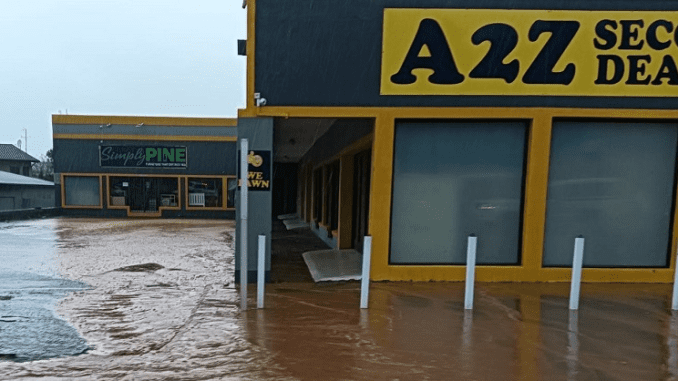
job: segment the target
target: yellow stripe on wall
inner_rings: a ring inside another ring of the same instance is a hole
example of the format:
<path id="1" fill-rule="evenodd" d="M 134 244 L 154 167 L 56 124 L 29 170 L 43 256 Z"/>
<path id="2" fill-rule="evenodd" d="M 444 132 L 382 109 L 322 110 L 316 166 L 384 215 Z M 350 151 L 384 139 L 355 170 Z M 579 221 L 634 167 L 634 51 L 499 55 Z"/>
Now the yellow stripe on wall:
<path id="1" fill-rule="evenodd" d="M 115 134 L 54 134 L 52 139 L 75 140 L 131 140 L 154 141 L 201 141 L 224 142 L 237 142 L 237 136 L 206 136 L 184 135 L 137 135 Z"/>
<path id="2" fill-rule="evenodd" d="M 199 118 L 177 117 L 161 117 L 139 116 L 113 116 L 91 115 L 52 115 L 52 124 L 122 124 L 135 125 L 141 123 L 148 125 L 175 127 L 205 126 L 228 127 L 237 127 L 237 118 Z"/>

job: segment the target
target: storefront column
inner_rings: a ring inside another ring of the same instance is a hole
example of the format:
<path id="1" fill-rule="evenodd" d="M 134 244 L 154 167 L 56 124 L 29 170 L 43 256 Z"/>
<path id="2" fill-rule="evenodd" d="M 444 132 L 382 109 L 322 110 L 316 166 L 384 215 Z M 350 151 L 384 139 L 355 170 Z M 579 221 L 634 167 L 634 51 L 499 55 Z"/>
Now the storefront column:
<path id="1" fill-rule="evenodd" d="M 269 186 L 267 190 L 250 188 L 248 194 L 248 211 L 247 244 L 248 282 L 252 283 L 256 282 L 258 243 L 258 235 L 266 235 L 266 250 L 265 254 L 266 262 L 265 268 L 266 274 L 266 280 L 270 279 L 270 274 L 272 215 L 272 157 L 273 135 L 273 118 L 238 118 L 238 138 L 237 147 L 240 147 L 240 141 L 244 138 L 248 139 L 249 150 L 261 155 L 268 155 L 268 160 L 264 159 L 264 166 L 270 166 L 267 170 L 268 176 Z M 240 234 L 240 193 L 239 189 L 236 193 L 236 242 L 235 282 L 239 283 L 240 249 L 240 243 L 238 238 Z M 266 169 L 259 167 L 265 174 Z M 238 151 L 236 163 L 240 157 Z"/>
<path id="2" fill-rule="evenodd" d="M 545 114 L 534 117 L 531 124 L 528 151 L 526 173 L 524 217 L 523 227 L 522 264 L 525 273 L 524 280 L 539 281 L 539 272 L 542 266 L 545 221 L 546 215 L 545 211 L 548 183 L 548 177 L 550 153 L 551 125 L 551 118 Z"/>
<path id="3" fill-rule="evenodd" d="M 371 276 L 371 280 L 388 280 L 390 275 L 388 271 L 390 223 L 392 188 L 394 129 L 394 120 L 392 116 L 382 114 L 377 117 L 375 121 L 371 171 L 369 225 L 368 234 L 373 236 Z"/>

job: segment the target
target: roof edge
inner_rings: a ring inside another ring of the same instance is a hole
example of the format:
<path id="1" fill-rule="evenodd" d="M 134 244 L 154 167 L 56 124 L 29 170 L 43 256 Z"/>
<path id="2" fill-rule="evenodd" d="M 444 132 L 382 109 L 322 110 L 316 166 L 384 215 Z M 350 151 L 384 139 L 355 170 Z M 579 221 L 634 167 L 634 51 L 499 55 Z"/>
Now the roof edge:
<path id="1" fill-rule="evenodd" d="M 41 161 L 37 159 L 30 155 L 27 156 L 29 156 L 33 159 L 16 159 L 0 158 L 0 161 L 7 161 L 26 162 L 39 162 Z"/>

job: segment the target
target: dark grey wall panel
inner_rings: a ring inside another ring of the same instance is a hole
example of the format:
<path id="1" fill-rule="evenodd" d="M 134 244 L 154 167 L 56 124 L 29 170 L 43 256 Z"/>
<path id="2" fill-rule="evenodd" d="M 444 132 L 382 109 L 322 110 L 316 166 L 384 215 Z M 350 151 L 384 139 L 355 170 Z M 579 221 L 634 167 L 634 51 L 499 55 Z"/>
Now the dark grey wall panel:
<path id="1" fill-rule="evenodd" d="M 56 173 L 123 173 L 146 174 L 175 174 L 236 175 L 235 150 L 235 142 L 209 142 L 161 141 L 157 142 L 151 141 L 89 140 L 79 140 L 55 139 L 53 143 L 54 151 L 54 164 Z M 99 145 L 162 146 L 187 146 L 187 169 L 161 168 L 100 168 L 99 163 Z"/>
<path id="2" fill-rule="evenodd" d="M 678 98 L 636 98 L 499 96 L 379 96 L 380 81 L 383 8 L 454 8 L 588 10 L 678 10 L 678 2 L 666 0 L 568 1 L 548 1 L 523 0 L 517 1 L 481 0 L 470 1 L 438 0 L 384 0 L 362 1 L 355 0 L 298 2 L 273 0 L 257 0 L 256 14 L 256 91 L 261 93 L 268 105 L 313 106 L 444 106 L 551 107 L 646 108 L 678 108 Z"/>

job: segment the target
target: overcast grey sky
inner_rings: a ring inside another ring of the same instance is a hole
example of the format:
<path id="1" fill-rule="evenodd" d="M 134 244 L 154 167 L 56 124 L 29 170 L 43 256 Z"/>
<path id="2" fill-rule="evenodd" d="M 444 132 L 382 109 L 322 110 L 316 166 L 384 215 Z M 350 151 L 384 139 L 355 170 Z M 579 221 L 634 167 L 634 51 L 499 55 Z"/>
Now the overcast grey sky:
<path id="1" fill-rule="evenodd" d="M 28 153 L 37 158 L 52 147 L 51 114 L 174 116 L 236 117 L 238 108 L 245 107 L 245 57 L 237 56 L 237 39 L 246 39 L 246 11 L 239 0 L 24 0 L 20 1 L 0 1 L 0 143 L 16 144 L 18 139 L 23 140 L 23 127 L 28 130 Z"/>

